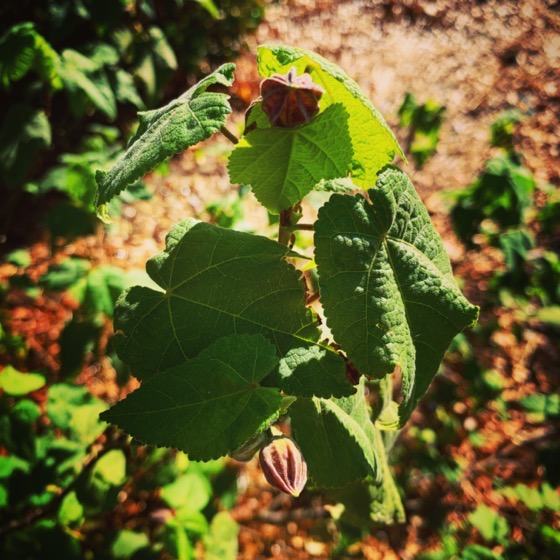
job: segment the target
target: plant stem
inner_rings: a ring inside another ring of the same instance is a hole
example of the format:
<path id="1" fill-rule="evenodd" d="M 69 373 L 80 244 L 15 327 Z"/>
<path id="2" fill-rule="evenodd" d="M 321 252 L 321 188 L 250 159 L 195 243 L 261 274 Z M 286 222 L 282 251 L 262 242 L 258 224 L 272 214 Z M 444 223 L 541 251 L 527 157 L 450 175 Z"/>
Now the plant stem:
<path id="1" fill-rule="evenodd" d="M 239 142 L 238 138 L 232 133 L 224 126 L 220 127 L 220 132 L 229 140 L 235 145 Z"/>
<path id="2" fill-rule="evenodd" d="M 294 224 L 296 225 L 287 226 L 287 228 L 291 231 L 299 230 L 314 231 L 314 224 Z"/>
<path id="3" fill-rule="evenodd" d="M 293 227 L 291 223 L 291 217 L 293 210 L 293 206 L 287 209 L 280 212 L 279 222 L 278 241 L 279 243 L 284 245 L 289 246 L 292 234 L 291 226 Z"/>

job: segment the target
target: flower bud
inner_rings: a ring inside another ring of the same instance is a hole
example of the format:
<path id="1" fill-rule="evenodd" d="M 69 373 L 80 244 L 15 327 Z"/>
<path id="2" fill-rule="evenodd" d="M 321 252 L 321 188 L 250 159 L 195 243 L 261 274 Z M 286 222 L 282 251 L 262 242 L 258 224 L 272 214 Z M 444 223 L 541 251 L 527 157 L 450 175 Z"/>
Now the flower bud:
<path id="1" fill-rule="evenodd" d="M 247 462 L 252 459 L 256 452 L 265 444 L 269 437 L 266 431 L 264 431 L 253 437 L 240 447 L 229 454 L 235 460 L 243 462 Z"/>
<path id="2" fill-rule="evenodd" d="M 307 466 L 299 449 L 294 441 L 290 438 L 286 436 L 275 436 L 261 449 L 259 459 L 261 468 L 267 480 L 270 484 L 283 492 L 291 495 L 295 497 L 299 496 L 305 485 L 307 480 Z"/>
<path id="3" fill-rule="evenodd" d="M 298 76 L 295 66 L 285 75 L 276 74 L 263 80 L 261 84 L 262 109 L 268 117 L 271 125 L 290 128 L 308 123 L 319 111 L 319 100 L 325 92 L 323 88 L 313 82 L 310 74 L 306 73 Z"/>

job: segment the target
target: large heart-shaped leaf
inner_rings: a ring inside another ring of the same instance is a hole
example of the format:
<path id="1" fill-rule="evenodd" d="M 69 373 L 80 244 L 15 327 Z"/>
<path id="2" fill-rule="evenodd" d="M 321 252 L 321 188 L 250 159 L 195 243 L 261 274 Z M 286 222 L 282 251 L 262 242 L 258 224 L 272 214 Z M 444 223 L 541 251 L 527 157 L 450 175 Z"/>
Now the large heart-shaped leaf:
<path id="1" fill-rule="evenodd" d="M 283 398 L 277 389 L 261 387 L 258 383 L 276 366 L 278 359 L 273 345 L 260 335 L 231 335 L 217 340 L 195 358 L 171 369 L 158 373 L 126 398 L 101 415 L 102 419 L 117 424 L 126 432 L 142 442 L 176 448 L 188 453 L 190 458 L 196 460 L 208 460 L 217 458 L 239 447 L 255 434 L 264 430 L 277 418 Z"/>
<path id="2" fill-rule="evenodd" d="M 98 170 L 95 176 L 99 187 L 97 206 L 105 204 L 129 185 L 156 167 L 157 164 L 199 142 L 209 137 L 216 132 L 224 125 L 226 117 L 231 111 L 226 94 L 205 92 L 209 86 L 216 83 L 229 87 L 233 82 L 234 64 L 228 63 L 223 65 L 191 88 L 179 97 L 160 109 L 139 113 L 139 128 L 129 143 L 125 153 L 108 172 Z"/>
<path id="3" fill-rule="evenodd" d="M 336 103 L 341 103 L 346 109 L 349 116 L 348 124 L 353 150 L 353 156 L 351 174 L 356 185 L 362 188 L 369 188 L 374 184 L 377 172 L 385 165 L 392 161 L 397 152 L 405 159 L 396 139 L 382 116 L 374 107 L 356 83 L 340 68 L 315 53 L 289 46 L 259 46 L 258 51 L 258 68 L 261 76 L 268 77 L 276 73 L 285 74 L 294 66 L 299 74 L 308 72 L 315 83 L 322 87 L 325 91 L 320 101 L 321 111 Z"/>
<path id="4" fill-rule="evenodd" d="M 391 373 L 399 366 L 402 374 L 402 400 L 399 411 L 401 424 L 408 418 L 417 401 L 425 392 L 436 373 L 444 353 L 453 337 L 477 318 L 478 310 L 463 297 L 454 280 L 447 254 L 425 208 L 405 173 L 390 165 L 380 175 L 376 186 L 368 191 L 369 199 L 335 194 L 320 211 L 315 234 L 315 258 L 320 281 L 321 300 L 329 326 L 335 339 L 362 373 L 379 378 Z"/>
<path id="5" fill-rule="evenodd" d="M 258 200 L 271 212 L 277 213 L 287 208 L 300 200 L 312 190 L 314 186 L 322 180 L 345 177 L 349 170 L 352 157 L 352 147 L 347 127 L 348 114 L 341 104 L 331 106 L 323 113 L 304 126 L 293 128 L 272 128 L 256 129 L 240 140 L 230 157 L 229 169 L 232 182 L 251 185 Z"/>
<path id="6" fill-rule="evenodd" d="M 187 220 L 175 226 L 168 236 L 166 250 L 148 261 L 147 269 L 150 276 L 165 292 L 135 286 L 120 299 L 115 310 L 115 329 L 122 332 L 115 338 L 120 357 L 131 366 L 133 374 L 145 380 L 161 371 L 194 357 L 217 338 L 231 334 L 261 334 L 275 344 L 280 361 L 279 366 L 266 380 L 267 384 L 279 387 L 288 394 L 308 396 L 347 395 L 354 391 L 345 378 L 345 364 L 341 357 L 321 340 L 315 316 L 305 305 L 305 289 L 299 272 L 285 260 L 288 248 L 266 238 L 225 229 L 192 220 Z"/>

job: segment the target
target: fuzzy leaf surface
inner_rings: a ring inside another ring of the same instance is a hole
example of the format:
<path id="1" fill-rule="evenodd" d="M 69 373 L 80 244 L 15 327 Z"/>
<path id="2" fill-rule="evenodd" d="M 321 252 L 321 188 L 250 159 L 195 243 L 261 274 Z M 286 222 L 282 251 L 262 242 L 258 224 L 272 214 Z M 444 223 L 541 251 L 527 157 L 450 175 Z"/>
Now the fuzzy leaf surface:
<path id="1" fill-rule="evenodd" d="M 224 94 L 205 92 L 209 86 L 217 83 L 229 87 L 233 82 L 233 72 L 236 66 L 229 63 L 223 65 L 214 72 L 203 79 L 178 98 L 159 109 L 139 113 L 139 128 L 129 143 L 127 150 L 109 171 L 97 171 L 96 178 L 99 188 L 97 206 L 105 204 L 129 185 L 156 167 L 159 163 L 216 133 L 224 125 L 227 115 L 232 112 L 228 102 L 228 96 Z"/>
<path id="2" fill-rule="evenodd" d="M 293 436 L 298 444 L 307 463 L 310 477 L 318 487 L 341 487 L 353 481 L 379 475 L 377 453 L 375 446 L 374 426 L 371 422 L 364 394 L 364 386 L 363 381 L 354 395 L 348 397 L 328 399 L 317 398 L 305 399 L 300 398 L 288 408 L 292 422 Z"/>
<path id="3" fill-rule="evenodd" d="M 193 220 L 187 220 L 176 225 L 168 236 L 166 250 L 149 260 L 147 266 L 148 274 L 165 292 L 135 286 L 121 297 L 115 310 L 115 329 L 121 332 L 114 339 L 121 359 L 130 365 L 133 374 L 142 379 L 147 379 L 159 372 L 179 364 L 193 357 L 218 338 L 231 334 L 262 334 L 275 345 L 280 359 L 279 366 L 266 379 L 266 384 L 278 387 L 292 395 L 313 396 L 347 395 L 353 392 L 352 386 L 346 381 L 344 360 L 321 340 L 315 316 L 305 305 L 304 285 L 297 270 L 285 260 L 288 248 L 266 238 L 222 228 Z"/>
<path id="4" fill-rule="evenodd" d="M 335 103 L 342 103 L 349 115 L 348 125 L 353 149 L 353 157 L 351 172 L 355 184 L 364 189 L 371 187 L 375 182 L 377 172 L 392 160 L 397 152 L 406 160 L 397 141 L 382 116 L 375 108 L 356 83 L 340 68 L 314 53 L 293 47 L 281 46 L 261 46 L 258 50 L 258 68 L 261 76 L 268 77 L 276 73 L 285 74 L 295 65 L 298 75 L 308 71 L 314 82 L 326 90 L 320 101 L 320 105 L 322 112 Z"/>
<path id="5" fill-rule="evenodd" d="M 369 190 L 369 199 L 335 194 L 320 210 L 315 233 L 315 259 L 319 276 L 321 299 L 329 328 L 350 359 L 362 373 L 379 379 L 391 373 L 399 366 L 402 374 L 402 400 L 399 411 L 401 425 L 406 421 L 419 398 L 424 394 L 436 373 L 445 351 L 454 336 L 477 319 L 478 309 L 464 298 L 455 282 L 447 254 L 425 208 L 406 174 L 396 167 L 389 166 L 381 172 L 376 186 Z"/>
<path id="6" fill-rule="evenodd" d="M 217 458 L 237 448 L 255 434 L 267 428 L 276 418 L 283 398 L 277 389 L 261 387 L 259 383 L 276 366 L 278 359 L 273 345 L 260 335 L 231 335 L 217 340 L 195 358 L 175 367 L 157 374 L 143 384 L 129 396 L 101 415 L 102 419 L 118 425 L 127 433 L 145 443 L 175 448 L 184 451 L 192 460 L 208 460 Z"/>
<path id="7" fill-rule="evenodd" d="M 242 138 L 230 156 L 229 165 L 230 177 L 233 183 L 246 184 L 251 186 L 258 200 L 271 212 L 278 213 L 300 200 L 307 194 L 323 179 L 332 179 L 346 176 L 350 167 L 352 156 L 352 147 L 348 130 L 348 113 L 341 104 L 335 104 L 304 126 L 293 128 L 283 128 L 275 127 L 254 130 Z"/>

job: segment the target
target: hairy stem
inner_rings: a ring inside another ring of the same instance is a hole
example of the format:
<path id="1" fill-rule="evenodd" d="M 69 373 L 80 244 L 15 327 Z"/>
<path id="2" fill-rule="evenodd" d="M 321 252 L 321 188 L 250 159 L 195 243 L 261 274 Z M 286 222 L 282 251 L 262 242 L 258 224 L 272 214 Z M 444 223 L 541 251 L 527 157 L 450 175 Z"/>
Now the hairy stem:
<path id="1" fill-rule="evenodd" d="M 314 224 L 294 224 L 296 225 L 287 226 L 289 230 L 293 231 L 300 230 L 310 231 L 314 231 Z"/>
<path id="2" fill-rule="evenodd" d="M 288 209 L 281 211 L 279 221 L 278 242 L 289 247 L 292 234 L 291 227 L 291 216 L 293 211 L 293 207 L 288 208 Z"/>
<path id="3" fill-rule="evenodd" d="M 239 139 L 224 126 L 220 127 L 220 132 L 230 141 L 235 145 L 239 143 Z"/>

